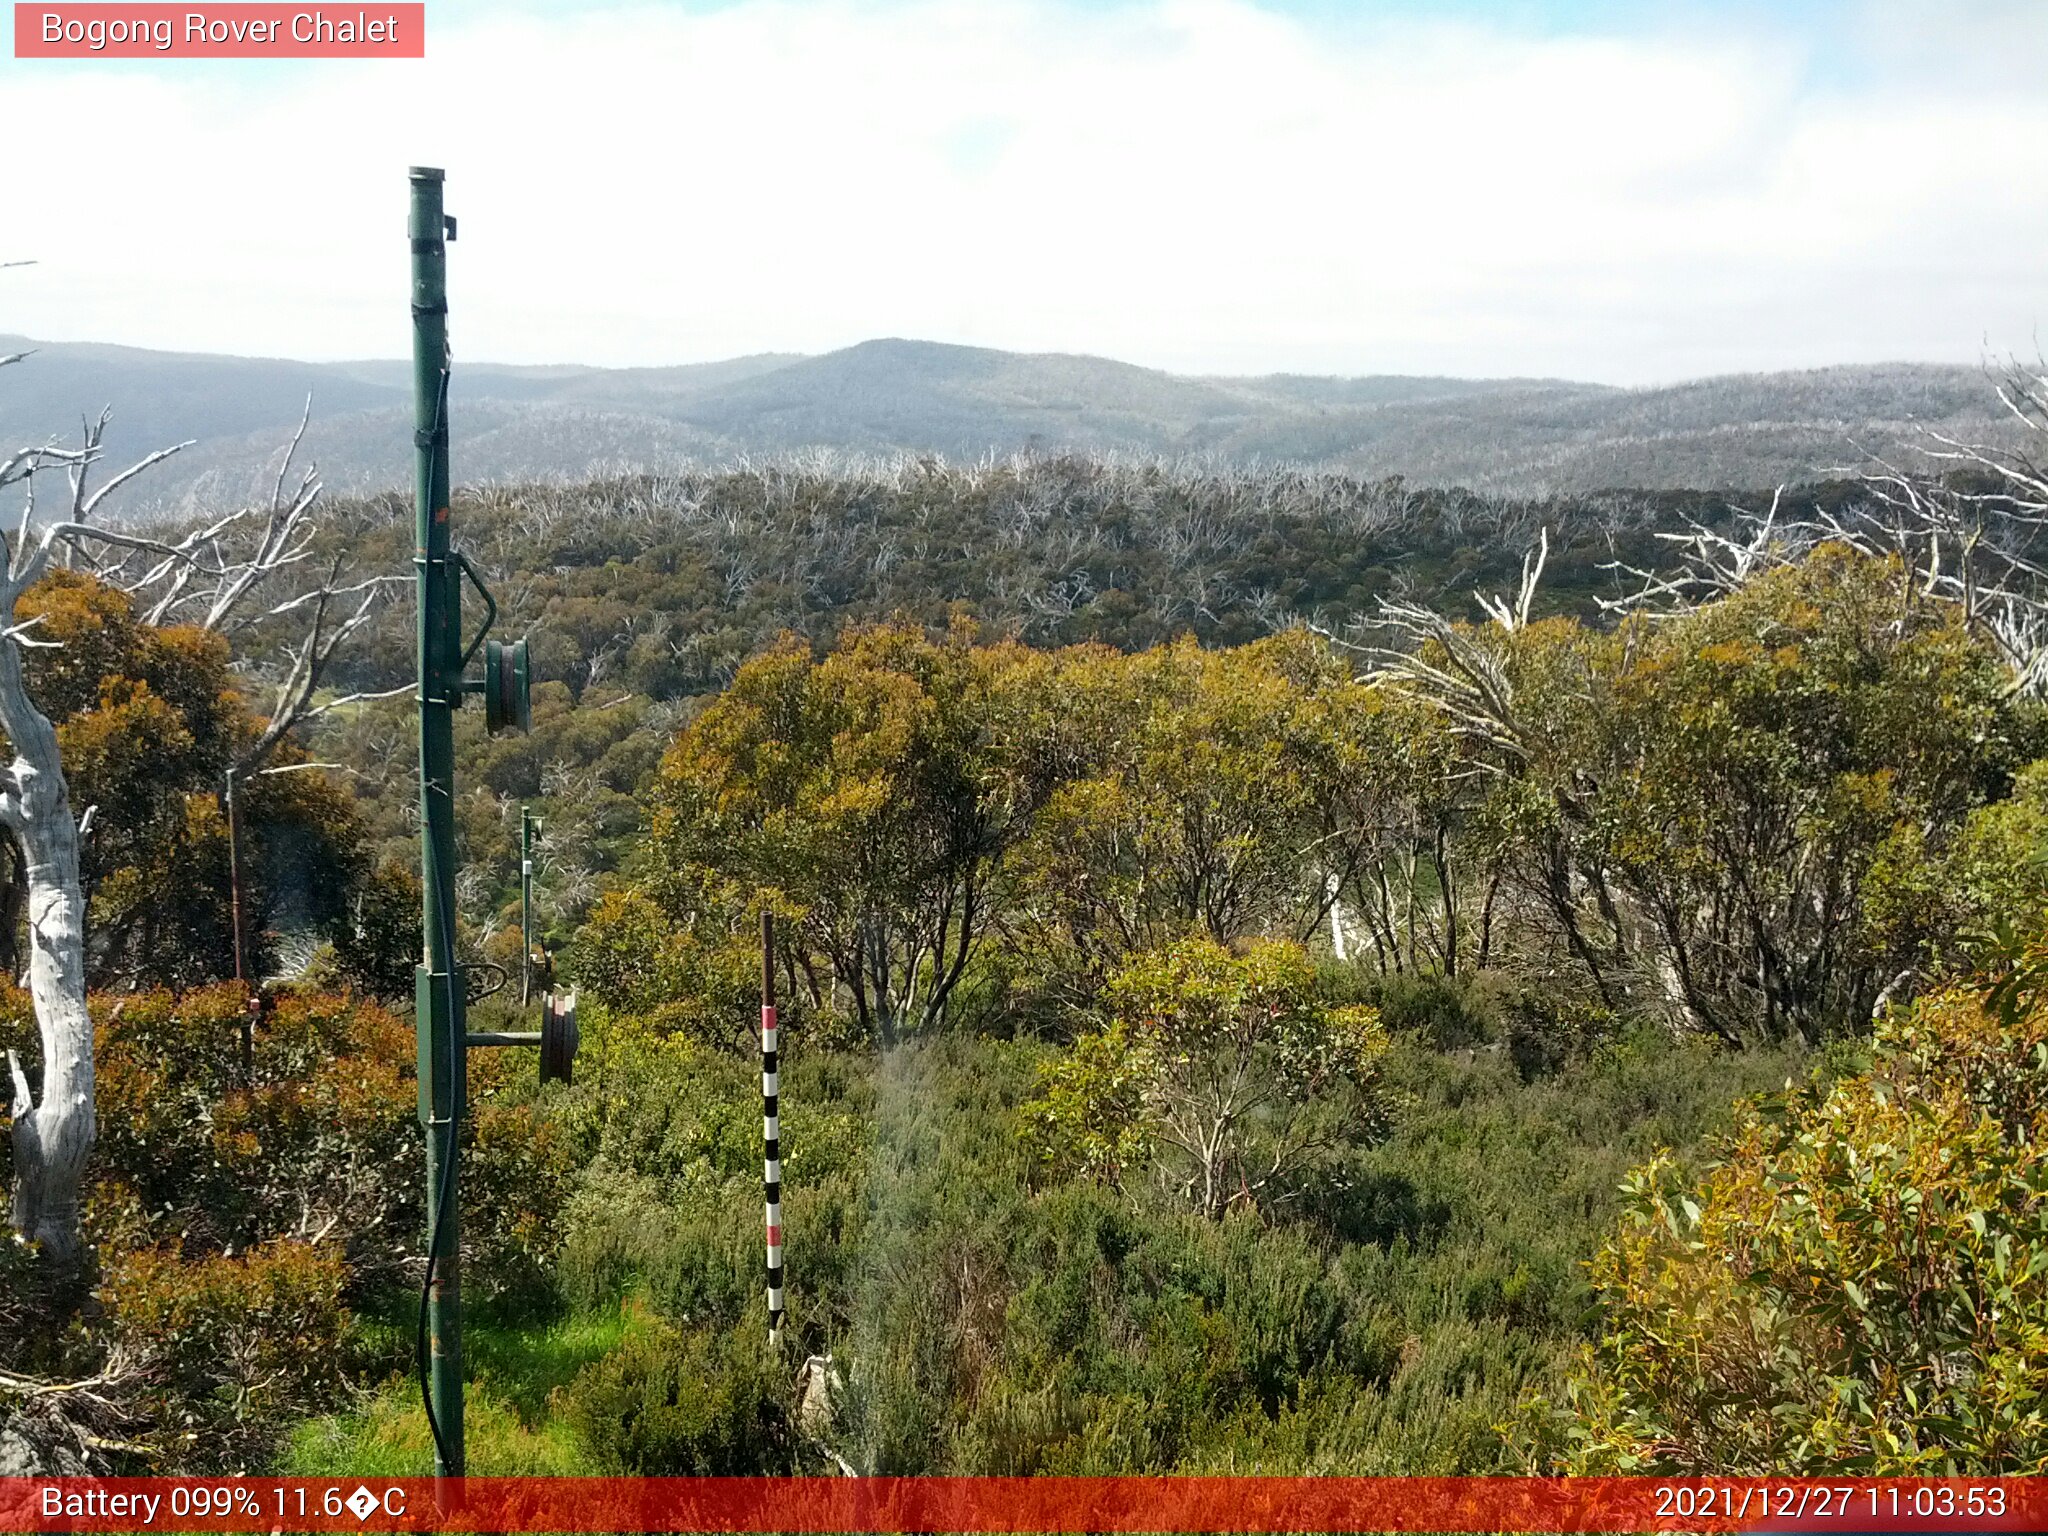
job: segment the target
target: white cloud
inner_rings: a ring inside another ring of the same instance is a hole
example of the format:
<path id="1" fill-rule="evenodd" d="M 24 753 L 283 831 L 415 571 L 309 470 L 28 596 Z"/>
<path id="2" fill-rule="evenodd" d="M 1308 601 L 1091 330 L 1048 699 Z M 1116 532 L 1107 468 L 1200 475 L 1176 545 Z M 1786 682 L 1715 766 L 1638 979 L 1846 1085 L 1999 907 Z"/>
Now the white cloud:
<path id="1" fill-rule="evenodd" d="M 0 254 L 40 258 L 0 286 L 0 330 L 184 348 L 320 357 L 400 354 L 404 341 L 403 166 L 444 163 L 463 234 L 452 259 L 455 340 L 469 357 L 655 364 L 774 349 L 816 351 L 882 333 L 1112 355 L 1189 371 L 1544 373 L 1629 381 L 1880 357 L 1974 358 L 1980 343 L 2028 348 L 2048 290 L 2048 97 L 2011 61 L 2048 55 L 2048 10 L 1991 3 L 1936 16 L 1895 5 L 1838 13 L 1840 37 L 1766 21 L 1537 37 L 1467 19 L 1339 25 L 1229 0 L 1174 0 L 1096 10 L 1047 0 L 741 0 L 712 11 L 653 5 L 431 16 L 425 63 L 86 66 L 0 61 L 0 143 L 48 145 L 46 186 L 86 167 L 78 192 L 16 199 L 0 231 Z"/>

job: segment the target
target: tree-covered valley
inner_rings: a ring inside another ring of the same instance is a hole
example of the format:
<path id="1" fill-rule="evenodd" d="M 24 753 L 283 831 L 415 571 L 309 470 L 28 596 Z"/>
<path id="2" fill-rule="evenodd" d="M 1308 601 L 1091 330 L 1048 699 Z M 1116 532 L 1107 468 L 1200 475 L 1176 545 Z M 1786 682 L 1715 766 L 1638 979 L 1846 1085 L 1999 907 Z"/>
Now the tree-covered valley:
<path id="1" fill-rule="evenodd" d="M 518 1028 L 520 809 L 534 810 L 539 927 L 583 1023 L 573 1084 L 538 1085 L 530 1053 L 474 1053 L 464 1203 L 472 1472 L 2030 1472 L 2048 1467 L 2048 1190 L 2039 1171 L 2048 1039 L 2048 721 L 2039 702 L 2038 473 L 2003 456 L 1755 494 L 1615 493 L 1530 501 L 1304 471 L 1192 470 L 1051 456 L 975 466 L 792 464 L 462 492 L 454 523 L 536 663 L 531 732 L 488 736 L 478 708 L 458 720 L 461 951 L 480 989 L 472 1027 Z M 15 1242 L 0 1298 L 0 1448 L 54 1467 L 422 1473 L 432 1450 L 413 1372 L 424 1209 L 410 1013 L 420 914 L 410 600 L 371 583 L 410 567 L 410 506 L 386 497 L 319 501 L 244 608 L 165 597 L 194 556 L 242 536 L 181 521 L 37 571 L 12 610 L 24 691 L 51 722 L 77 823 L 97 1119 L 70 1255 Z M 763 1292 L 758 998 L 763 914 L 777 931 L 787 1323 L 771 1347 Z M 4 996 L 18 1122 L 45 1091 L 35 988 Z M 9 842 L 8 973 L 28 973 L 39 876 Z"/>

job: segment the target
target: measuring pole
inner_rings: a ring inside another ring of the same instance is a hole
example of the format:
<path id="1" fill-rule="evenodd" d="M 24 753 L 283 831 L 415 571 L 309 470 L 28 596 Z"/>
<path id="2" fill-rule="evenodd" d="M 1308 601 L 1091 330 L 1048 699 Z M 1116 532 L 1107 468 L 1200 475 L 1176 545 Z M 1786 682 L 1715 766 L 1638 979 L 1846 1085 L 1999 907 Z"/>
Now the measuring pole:
<path id="1" fill-rule="evenodd" d="M 458 1159 L 466 1059 L 461 984 L 455 957 L 455 853 L 453 711 L 461 704 L 462 678 L 458 575 L 450 544 L 445 243 L 454 228 L 443 212 L 443 171 L 417 167 L 410 170 L 411 303 L 415 391 L 417 648 L 421 791 L 424 958 L 416 973 L 419 1115 L 425 1129 L 428 1221 L 428 1274 L 421 1321 L 428 1363 L 424 1393 L 435 1443 L 436 1475 L 459 1478 L 464 1472 L 463 1367 L 460 1315 Z"/>
<path id="2" fill-rule="evenodd" d="M 534 820 L 530 809 L 522 807 L 521 838 L 521 882 L 522 974 L 521 1001 L 523 1006 L 531 1001 L 533 939 L 531 913 L 533 863 L 532 858 L 532 843 Z"/>
<path id="3" fill-rule="evenodd" d="M 784 1287 L 779 1118 L 778 1028 L 774 986 L 773 916 L 765 911 L 761 915 L 762 982 L 761 987 L 761 1043 L 764 1140 L 764 1175 L 767 1297 L 770 1344 L 777 1342 L 784 1315 Z"/>

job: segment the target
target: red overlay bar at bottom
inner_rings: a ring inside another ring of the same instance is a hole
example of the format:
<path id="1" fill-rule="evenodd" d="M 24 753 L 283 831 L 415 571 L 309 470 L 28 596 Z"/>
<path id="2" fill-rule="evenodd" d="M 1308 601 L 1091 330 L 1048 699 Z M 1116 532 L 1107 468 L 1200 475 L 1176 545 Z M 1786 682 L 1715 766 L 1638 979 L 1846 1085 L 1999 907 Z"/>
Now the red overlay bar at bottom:
<path id="1" fill-rule="evenodd" d="M 2048 1479 L 1345 1478 L 1341 1477 L 819 1478 L 616 1479 L 265 1479 L 0 1479 L 0 1531 L 1009 1532 L 1497 1532 L 2048 1531 Z"/>

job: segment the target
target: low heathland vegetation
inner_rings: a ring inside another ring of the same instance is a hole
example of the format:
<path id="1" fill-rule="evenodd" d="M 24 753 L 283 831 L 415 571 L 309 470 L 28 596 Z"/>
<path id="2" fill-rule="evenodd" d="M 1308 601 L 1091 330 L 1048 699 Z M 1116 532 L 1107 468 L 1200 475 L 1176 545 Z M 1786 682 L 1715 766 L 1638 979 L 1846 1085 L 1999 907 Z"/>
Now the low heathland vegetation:
<path id="1" fill-rule="evenodd" d="M 574 1085 L 537 1086 L 528 1056 L 476 1054 L 463 1196 L 473 1472 L 2038 1471 L 2048 1466 L 2042 1205 L 2048 739 L 2032 601 L 2015 598 L 2032 514 L 1966 478 L 1911 488 L 1932 521 L 1881 538 L 1884 487 L 1814 492 L 1757 525 L 1701 504 L 1524 507 L 1304 476 L 1191 479 L 1063 462 L 964 475 L 927 466 L 841 481 L 797 471 L 496 494 L 473 509 L 516 614 L 549 626 L 530 737 L 461 736 L 464 957 L 480 977 L 515 960 L 518 806 L 538 801 L 541 923 L 584 1020 Z M 423 1216 L 409 1005 L 418 912 L 403 701 L 312 716 L 239 806 L 250 985 L 235 982 L 221 769 L 262 728 L 250 684 L 291 666 L 289 648 L 149 623 L 114 582 L 57 570 L 25 597 L 65 645 L 29 660 L 94 832 L 84 850 L 98 1127 L 74 1263 L 16 1243 L 0 1308 L 7 1428 L 54 1465 L 419 1472 L 430 1450 L 413 1371 Z M 788 1323 L 771 1347 L 764 1299 L 757 947 L 764 915 L 776 928 Z M 404 680 L 403 615 L 386 614 L 325 685 L 369 694 Z M 391 508 L 359 504 L 325 532 L 375 563 Z M 37 1034 L 27 994 L 5 996 L 0 1029 L 32 1075 Z M 1510 589 L 1478 624 L 1445 616 L 1463 588 Z M 473 1021 L 517 1027 L 497 997 Z"/>

